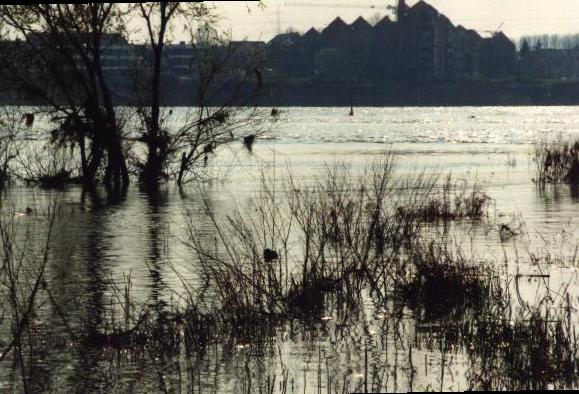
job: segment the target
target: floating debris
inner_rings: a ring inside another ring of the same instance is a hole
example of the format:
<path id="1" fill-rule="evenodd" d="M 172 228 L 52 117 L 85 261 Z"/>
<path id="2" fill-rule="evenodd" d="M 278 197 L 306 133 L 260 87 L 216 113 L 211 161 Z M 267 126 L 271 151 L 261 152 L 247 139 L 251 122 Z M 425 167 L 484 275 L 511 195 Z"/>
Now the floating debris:
<path id="1" fill-rule="evenodd" d="M 518 231 L 513 230 L 508 224 L 501 224 L 499 230 L 499 234 L 501 242 L 503 242 L 515 236 L 519 235 Z"/>

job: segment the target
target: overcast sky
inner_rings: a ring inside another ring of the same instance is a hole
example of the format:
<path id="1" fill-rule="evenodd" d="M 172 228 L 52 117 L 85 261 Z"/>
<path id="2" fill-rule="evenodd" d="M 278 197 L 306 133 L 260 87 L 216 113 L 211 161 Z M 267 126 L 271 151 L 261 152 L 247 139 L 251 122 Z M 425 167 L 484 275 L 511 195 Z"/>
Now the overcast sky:
<path id="1" fill-rule="evenodd" d="M 223 19 L 221 23 L 223 28 L 231 30 L 234 39 L 268 40 L 278 33 L 279 27 L 283 33 L 290 27 L 302 33 L 313 26 L 321 30 L 338 15 L 348 23 L 361 15 L 369 19 L 377 13 L 381 15 L 392 15 L 391 11 L 386 11 L 386 6 L 395 4 L 397 0 L 264 0 L 265 10 L 256 7 L 256 2 L 234 2 L 220 1 L 215 3 Z M 447 17 L 456 25 L 461 24 L 466 27 L 481 31 L 494 31 L 502 24 L 501 29 L 511 38 L 516 39 L 525 34 L 579 33 L 579 0 L 426 0 Z M 408 5 L 414 5 L 419 0 L 407 0 Z"/>

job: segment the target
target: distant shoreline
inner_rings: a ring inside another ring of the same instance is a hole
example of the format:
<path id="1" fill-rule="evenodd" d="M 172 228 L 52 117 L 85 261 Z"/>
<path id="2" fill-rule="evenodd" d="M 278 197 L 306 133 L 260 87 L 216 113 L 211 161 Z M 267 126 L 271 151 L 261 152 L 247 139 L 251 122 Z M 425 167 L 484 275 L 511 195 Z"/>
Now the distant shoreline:
<path id="1" fill-rule="evenodd" d="M 482 80 L 456 83 L 436 83 L 425 85 L 401 85 L 340 87 L 325 85 L 309 85 L 281 84 L 274 89 L 275 106 L 284 107 L 300 106 L 307 107 L 348 106 L 361 107 L 434 107 L 499 106 L 538 106 L 579 105 L 579 81 L 486 81 Z M 267 106 L 272 104 L 266 102 L 261 104 Z"/>
<path id="2" fill-rule="evenodd" d="M 367 84 L 359 86 L 347 86 L 334 83 L 326 83 L 310 81 L 297 81 L 286 80 L 264 86 L 264 92 L 261 96 L 249 103 L 243 103 L 248 106 L 267 107 L 439 107 L 532 106 L 579 106 L 579 81 L 529 80 L 484 80 L 453 82 L 435 82 L 426 84 Z M 175 107 L 197 106 L 196 101 L 190 90 L 181 88 L 175 83 L 164 105 Z M 127 92 L 122 89 L 116 92 L 115 105 L 136 105 Z M 13 98 L 4 101 L 4 105 L 42 105 L 41 103 Z M 218 95 L 210 105 L 223 105 Z M 245 90 L 253 89 L 254 85 L 246 85 Z"/>

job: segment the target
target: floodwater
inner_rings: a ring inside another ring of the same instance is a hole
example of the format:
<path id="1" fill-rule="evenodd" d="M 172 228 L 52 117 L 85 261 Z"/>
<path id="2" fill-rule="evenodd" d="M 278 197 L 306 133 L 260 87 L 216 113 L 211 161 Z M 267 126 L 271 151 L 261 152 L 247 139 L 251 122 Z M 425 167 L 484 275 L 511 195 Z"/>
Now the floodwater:
<path id="1" fill-rule="evenodd" d="M 542 267 L 532 263 L 530 255 L 549 255 L 564 261 L 573 257 L 579 238 L 579 191 L 562 184 L 539 190 L 533 182 L 535 164 L 531 158 L 535 142 L 579 137 L 579 109 L 572 107 L 465 107 L 461 108 L 357 108 L 354 117 L 348 116 L 349 108 L 286 108 L 267 136 L 257 140 L 251 155 L 240 145 L 218 153 L 210 168 L 217 178 L 179 190 L 171 185 L 153 197 L 132 187 L 121 201 L 108 201 L 106 193 L 86 194 L 74 186 L 60 192 L 14 186 L 3 196 L 3 210 L 15 209 L 20 238 L 27 229 L 32 249 L 38 252 L 44 246 L 46 209 L 53 203 L 59 206 L 45 279 L 57 304 L 63 306 L 57 312 L 47 301 L 35 317 L 37 325 L 47 333 L 28 373 L 39 391 L 70 392 L 198 392 L 202 393 L 275 392 L 314 393 L 363 391 L 366 386 L 384 391 L 463 390 L 475 386 L 472 359 L 462 351 L 426 343 L 424 324 L 411 309 L 378 303 L 369 296 L 355 316 L 343 316 L 339 310 L 330 310 L 305 324 L 291 321 L 250 334 L 234 333 L 208 348 L 204 355 L 153 356 L 99 349 L 80 355 L 67 338 L 67 332 L 52 333 L 64 314 L 72 330 L 87 325 L 105 326 L 112 317 L 109 306 L 122 303 L 123 292 L 130 280 L 130 294 L 149 307 L 159 311 L 180 304 L 185 285 L 196 285 L 195 254 L 185 246 L 187 222 L 210 229 L 202 196 L 222 216 L 239 207 L 249 207 L 263 173 L 279 181 L 291 171 L 295 179 L 307 182 L 318 178 L 325 165 L 340 162 L 349 164 L 355 173 L 390 151 L 396 159 L 396 176 L 400 178 L 424 169 L 430 172 L 451 173 L 457 181 L 480 182 L 494 200 L 486 223 L 464 223 L 456 226 L 455 240 L 467 254 L 499 266 L 508 255 L 507 271 L 527 274 L 536 273 L 538 268 L 550 272 L 548 287 L 558 289 L 568 284 L 576 302 L 576 267 L 563 262 Z M 20 365 L 7 360 L 0 364 L 0 391 L 22 391 Z M 543 280 L 528 280 L 523 284 L 520 295 L 529 302 L 547 287 Z M 501 243 L 499 224 L 521 225 L 522 235 Z M 34 209 L 33 214 L 25 214 L 26 206 Z"/>

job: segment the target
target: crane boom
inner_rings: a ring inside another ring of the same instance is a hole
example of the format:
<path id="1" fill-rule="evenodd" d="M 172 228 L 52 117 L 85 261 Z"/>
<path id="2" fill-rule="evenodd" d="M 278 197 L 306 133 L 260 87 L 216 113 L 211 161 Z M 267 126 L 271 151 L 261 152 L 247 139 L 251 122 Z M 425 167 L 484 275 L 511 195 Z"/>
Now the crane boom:
<path id="1" fill-rule="evenodd" d="M 358 9 L 362 8 L 369 9 L 383 9 L 394 10 L 397 8 L 391 5 L 375 4 L 355 4 L 333 3 L 320 3 L 298 2 L 292 2 L 290 3 L 286 3 L 283 5 L 291 7 L 309 7 L 332 8 L 354 8 Z"/>

